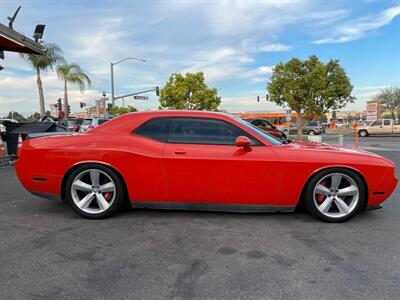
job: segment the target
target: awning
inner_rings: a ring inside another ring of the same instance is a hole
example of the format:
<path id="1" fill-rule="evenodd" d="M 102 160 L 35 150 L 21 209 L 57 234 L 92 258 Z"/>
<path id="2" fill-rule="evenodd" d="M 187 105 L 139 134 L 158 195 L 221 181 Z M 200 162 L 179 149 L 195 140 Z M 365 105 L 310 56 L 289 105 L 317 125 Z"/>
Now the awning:
<path id="1" fill-rule="evenodd" d="M 40 44 L 29 38 L 2 24 L 0 24 L 0 50 L 15 52 L 23 53 L 38 54 L 40 55 L 44 53 L 44 49 Z"/>

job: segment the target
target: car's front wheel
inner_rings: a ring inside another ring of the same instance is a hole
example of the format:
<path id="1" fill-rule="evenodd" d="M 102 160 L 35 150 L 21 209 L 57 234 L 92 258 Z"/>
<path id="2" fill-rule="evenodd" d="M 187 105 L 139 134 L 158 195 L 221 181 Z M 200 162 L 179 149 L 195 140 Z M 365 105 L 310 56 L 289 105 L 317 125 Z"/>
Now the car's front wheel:
<path id="1" fill-rule="evenodd" d="M 76 213 L 84 217 L 94 219 L 104 218 L 109 216 L 121 208 L 124 202 L 125 196 L 124 189 L 120 180 L 116 173 L 109 168 L 101 165 L 93 164 L 89 164 L 76 168 L 69 177 L 66 183 L 66 199 Z"/>
<path id="2" fill-rule="evenodd" d="M 354 172 L 347 169 L 335 168 L 323 171 L 314 176 L 307 186 L 303 200 L 308 211 L 315 217 L 327 222 L 341 222 L 347 220 L 356 214 L 364 205 L 366 198 L 366 189 L 364 184 L 360 177 Z"/>
<path id="3" fill-rule="evenodd" d="M 368 136 L 368 132 L 365 130 L 360 130 L 358 133 L 360 137 L 367 137 Z"/>
<path id="4" fill-rule="evenodd" d="M 313 135 L 311 136 L 315 135 L 315 131 L 314 130 L 310 130 L 308 133 L 308 135 Z"/>

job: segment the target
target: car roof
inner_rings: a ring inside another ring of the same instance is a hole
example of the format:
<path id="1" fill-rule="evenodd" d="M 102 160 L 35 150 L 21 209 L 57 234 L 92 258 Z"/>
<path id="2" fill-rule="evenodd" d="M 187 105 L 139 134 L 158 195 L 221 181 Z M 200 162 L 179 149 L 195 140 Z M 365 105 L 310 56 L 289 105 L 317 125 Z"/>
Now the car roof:
<path id="1" fill-rule="evenodd" d="M 100 126 L 90 131 L 89 130 L 90 134 L 94 134 L 102 132 L 112 131 L 117 132 L 124 132 L 132 130 L 138 123 L 142 123 L 150 119 L 158 117 L 191 117 L 214 118 L 229 120 L 235 117 L 227 113 L 217 112 L 204 111 L 186 110 L 159 110 L 157 111 L 153 111 L 135 112 L 124 114 L 116 118 L 112 119 Z"/>

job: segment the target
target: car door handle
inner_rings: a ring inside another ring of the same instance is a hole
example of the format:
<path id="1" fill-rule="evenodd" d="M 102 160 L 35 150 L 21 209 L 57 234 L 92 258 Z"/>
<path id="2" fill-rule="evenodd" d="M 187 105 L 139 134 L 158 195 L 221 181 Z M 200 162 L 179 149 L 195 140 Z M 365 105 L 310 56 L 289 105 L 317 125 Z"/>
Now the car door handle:
<path id="1" fill-rule="evenodd" d="M 174 153 L 180 155 L 186 154 L 186 151 L 184 150 L 175 150 Z"/>

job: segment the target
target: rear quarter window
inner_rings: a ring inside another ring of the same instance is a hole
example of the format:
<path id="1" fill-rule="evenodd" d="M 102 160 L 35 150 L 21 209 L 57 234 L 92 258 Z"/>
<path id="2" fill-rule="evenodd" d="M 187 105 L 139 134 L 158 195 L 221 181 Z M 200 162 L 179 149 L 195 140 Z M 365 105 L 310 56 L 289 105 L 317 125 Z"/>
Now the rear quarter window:
<path id="1" fill-rule="evenodd" d="M 168 139 L 169 131 L 171 120 L 170 118 L 155 118 L 157 119 L 152 119 L 139 126 L 138 128 L 133 131 L 133 133 L 141 136 L 161 142 L 166 142 Z"/>

